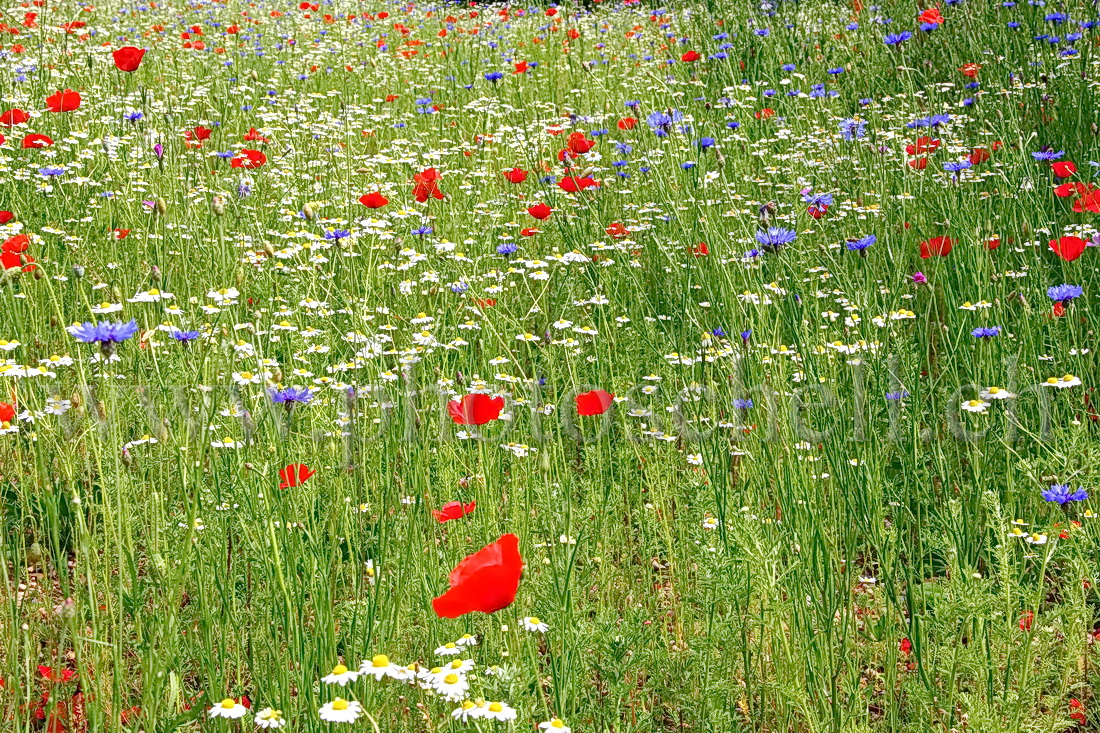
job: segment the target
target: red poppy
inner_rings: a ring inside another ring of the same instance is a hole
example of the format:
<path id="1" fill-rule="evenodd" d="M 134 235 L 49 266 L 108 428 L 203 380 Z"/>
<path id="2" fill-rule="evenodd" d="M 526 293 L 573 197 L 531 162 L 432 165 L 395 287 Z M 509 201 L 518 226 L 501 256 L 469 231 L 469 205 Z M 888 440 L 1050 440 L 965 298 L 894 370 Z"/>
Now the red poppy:
<path id="1" fill-rule="evenodd" d="M 990 149 L 983 147 L 979 147 L 973 149 L 969 158 L 971 165 L 978 165 L 989 160 L 991 157 Z"/>
<path id="2" fill-rule="evenodd" d="M 386 206 L 390 201 L 380 193 L 377 192 L 373 192 L 368 194 L 364 195 L 359 198 L 359 202 L 366 207 L 372 209 L 378 209 Z"/>
<path id="3" fill-rule="evenodd" d="M 1018 623 L 1019 628 L 1023 631 L 1028 631 L 1031 629 L 1035 613 L 1029 610 L 1022 614 Z"/>
<path id="4" fill-rule="evenodd" d="M 256 141 L 266 143 L 270 141 L 259 132 L 253 126 L 243 137 L 243 141 Z"/>
<path id="5" fill-rule="evenodd" d="M 449 575 L 450 590 L 433 600 L 433 610 L 440 618 L 456 618 L 471 612 L 493 613 L 509 606 L 515 599 L 523 569 L 523 563 L 518 547 L 518 537 L 513 534 L 504 534 L 496 541 L 462 560 Z"/>
<path id="6" fill-rule="evenodd" d="M 1060 301 L 1054 303 L 1052 309 L 1052 313 L 1053 317 L 1062 317 L 1065 315 L 1066 311 L 1064 303 Z"/>
<path id="7" fill-rule="evenodd" d="M 585 393 L 576 395 L 575 399 L 578 416 L 586 416 L 601 415 L 607 412 L 613 401 L 614 395 L 603 390 L 593 390 Z"/>
<path id="8" fill-rule="evenodd" d="M 0 145 L 3 145 L 5 141 L 5 137 L 1 134 L 0 135 Z"/>
<path id="9" fill-rule="evenodd" d="M 827 205 L 821 204 L 816 205 L 812 205 L 807 208 L 807 212 L 813 219 L 820 219 L 827 211 Z"/>
<path id="10" fill-rule="evenodd" d="M 564 191 L 570 193 L 575 193 L 579 191 L 598 187 L 599 183 L 590 177 L 578 178 L 574 176 L 567 176 L 558 183 L 559 188 Z"/>
<path id="11" fill-rule="evenodd" d="M 521 61 L 515 63 L 514 67 L 515 69 L 513 73 L 516 74 L 522 74 L 527 72 L 529 67 L 527 61 Z"/>
<path id="12" fill-rule="evenodd" d="M 928 161 L 927 157 L 921 157 L 908 160 L 908 165 L 917 170 L 923 170 L 927 167 Z"/>
<path id="13" fill-rule="evenodd" d="M 903 654 L 907 655 L 911 652 L 912 646 L 911 641 L 907 638 L 903 638 L 899 644 L 899 650 Z"/>
<path id="14" fill-rule="evenodd" d="M 62 91 L 58 91 L 45 99 L 50 112 L 57 113 L 66 112 L 70 112 L 78 109 L 81 103 L 81 98 L 80 94 L 70 89 Z"/>
<path id="15" fill-rule="evenodd" d="M 633 130 L 637 123 L 637 119 L 629 117 L 619 119 L 617 123 L 617 127 L 621 130 Z"/>
<path id="16" fill-rule="evenodd" d="M 242 149 L 231 161 L 231 167 L 236 168 L 252 169 L 262 167 L 267 161 L 266 155 L 260 151 L 248 149 Z"/>
<path id="17" fill-rule="evenodd" d="M 503 172 L 504 177 L 510 182 L 514 184 L 519 184 L 524 182 L 527 178 L 528 172 L 518 168 L 510 169 Z"/>
<path id="18" fill-rule="evenodd" d="M 709 255 L 709 248 L 707 244 L 703 242 L 699 242 L 692 250 L 692 254 L 697 258 L 704 257 Z"/>
<path id="19" fill-rule="evenodd" d="M 936 139 L 926 136 L 921 136 L 916 140 L 915 144 L 910 144 L 906 146 L 906 154 L 911 155 L 935 152 L 941 143 L 940 139 Z"/>
<path id="20" fill-rule="evenodd" d="M 112 234 L 116 240 L 121 240 L 127 237 L 131 230 L 129 229 L 119 229 L 117 228 L 112 230 Z"/>
<path id="21" fill-rule="evenodd" d="M 756 119 L 769 119 L 775 116 L 775 111 L 770 108 L 765 108 L 753 114 Z"/>
<path id="22" fill-rule="evenodd" d="M 973 62 L 968 62 L 958 69 L 963 75 L 972 78 L 976 78 L 981 67 L 980 64 Z"/>
<path id="23" fill-rule="evenodd" d="M 212 128 L 206 128 L 200 125 L 195 127 L 187 133 L 188 138 L 203 141 L 209 139 L 212 132 Z"/>
<path id="24" fill-rule="evenodd" d="M 1100 213 L 1100 190 L 1089 190 L 1082 195 L 1083 196 L 1074 202 L 1073 209 L 1075 213 L 1082 213 L 1086 211 L 1093 213 Z"/>
<path id="25" fill-rule="evenodd" d="M 536 219 L 541 221 L 550 217 L 552 212 L 551 207 L 545 203 L 540 203 L 529 207 L 528 206 L 527 213 Z"/>
<path id="26" fill-rule="evenodd" d="M 18 234 L 11 237 L 4 242 L 2 246 L 2 252 L 8 252 L 21 253 L 26 251 L 29 247 L 30 239 L 27 234 Z"/>
<path id="27" fill-rule="evenodd" d="M 299 486 L 315 474 L 315 471 L 311 469 L 305 464 L 290 464 L 279 471 L 279 476 L 281 480 L 279 488 L 284 489 Z"/>
<path id="28" fill-rule="evenodd" d="M 25 149 L 37 149 L 52 146 L 54 142 L 51 138 L 43 134 L 33 133 L 25 136 L 22 140 L 21 146 Z"/>
<path id="29" fill-rule="evenodd" d="M 926 24 L 931 24 L 940 25 L 944 23 L 944 19 L 938 8 L 934 7 L 921 12 L 918 18 L 918 22 Z"/>
<path id="30" fill-rule="evenodd" d="M 428 168 L 421 172 L 414 175 L 414 187 L 413 194 L 417 201 L 422 203 L 427 201 L 429 197 L 433 197 L 438 200 L 442 200 L 444 196 L 438 185 L 441 176 L 437 170 L 433 168 Z"/>
<path id="31" fill-rule="evenodd" d="M 681 55 L 681 61 L 687 63 L 695 62 L 701 57 L 695 50 L 691 50 Z"/>
<path id="32" fill-rule="evenodd" d="M 1087 194 L 1093 189 L 1089 184 L 1078 182 L 1067 182 L 1054 187 L 1054 192 L 1057 197 L 1067 197 L 1079 194 Z"/>
<path id="33" fill-rule="evenodd" d="M 1052 163 L 1052 170 L 1055 176 L 1062 178 L 1067 178 L 1073 175 L 1076 171 L 1076 167 L 1074 163 L 1070 161 L 1060 161 Z"/>
<path id="34" fill-rule="evenodd" d="M 43 665 L 39 665 L 38 670 L 44 679 L 53 682 L 68 682 L 77 676 L 77 671 L 70 669 L 64 669 L 57 673 L 51 667 Z"/>
<path id="35" fill-rule="evenodd" d="M 4 225 L 11 221 L 14 217 L 13 212 L 5 210 L 1 210 L 0 213 L 0 225 Z"/>
<path id="36" fill-rule="evenodd" d="M 934 256 L 944 257 L 950 253 L 954 245 L 954 241 L 947 237 L 935 237 L 920 243 L 920 255 L 922 259 L 927 259 Z"/>
<path id="37" fill-rule="evenodd" d="M 1065 261 L 1071 262 L 1079 258 L 1083 252 L 1086 246 L 1086 241 L 1081 238 L 1073 236 L 1063 236 L 1056 240 L 1050 240 L 1049 246 L 1052 251 Z"/>
<path id="38" fill-rule="evenodd" d="M 15 108 L 6 111 L 0 114 L 0 125 L 10 128 L 27 122 L 30 118 L 29 114 L 19 108 Z"/>
<path id="39" fill-rule="evenodd" d="M 528 228 L 523 228 L 521 231 L 521 236 L 527 237 L 531 237 L 537 235 L 542 231 L 537 228 L 530 227 Z"/>
<path id="40" fill-rule="evenodd" d="M 988 240 L 987 239 L 986 246 L 989 251 L 996 250 L 1000 245 L 1001 243 L 1000 237 L 995 237 Z"/>
<path id="41" fill-rule="evenodd" d="M 0 402 L 0 423 L 10 423 L 14 421 L 15 417 L 15 410 L 13 406 L 6 403 Z"/>
<path id="42" fill-rule="evenodd" d="M 606 234 L 612 238 L 619 239 L 629 236 L 629 232 L 622 223 L 616 222 L 605 229 Z"/>
<path id="43" fill-rule="evenodd" d="M 136 71 L 142 62 L 145 50 L 130 46 L 117 49 L 113 53 L 113 57 L 115 65 L 120 71 L 127 72 L 131 72 Z"/>
<path id="44" fill-rule="evenodd" d="M 472 501 L 465 505 L 457 501 L 452 501 L 443 505 L 440 510 L 432 510 L 433 516 L 441 523 L 461 518 L 473 512 L 476 507 L 476 501 Z"/>
<path id="45" fill-rule="evenodd" d="M 568 147 L 569 151 L 575 154 L 584 154 L 588 152 L 596 145 L 596 141 L 585 138 L 584 133 L 578 132 L 570 133 L 568 140 Z"/>
<path id="46" fill-rule="evenodd" d="M 468 394 L 459 400 L 448 402 L 448 412 L 455 423 L 465 425 L 483 425 L 498 418 L 504 406 L 504 397 L 490 397 L 484 394 L 477 393 L 475 394 Z"/>

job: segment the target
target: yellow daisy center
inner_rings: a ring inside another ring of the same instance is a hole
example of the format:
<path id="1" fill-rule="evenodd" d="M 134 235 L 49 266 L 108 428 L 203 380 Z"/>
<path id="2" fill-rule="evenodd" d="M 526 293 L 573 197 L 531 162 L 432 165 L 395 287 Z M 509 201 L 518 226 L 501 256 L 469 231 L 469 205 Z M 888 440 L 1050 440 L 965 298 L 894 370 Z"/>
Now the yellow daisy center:
<path id="1" fill-rule="evenodd" d="M 488 709 L 493 712 L 498 713 L 503 711 L 503 705 L 498 702 L 494 702 L 489 704 Z"/>
<path id="2" fill-rule="evenodd" d="M 342 664 L 340 664 L 335 667 L 334 668 L 332 673 L 335 675 L 342 675 L 348 672 L 348 668 Z"/>
<path id="3" fill-rule="evenodd" d="M 372 657 L 372 666 L 376 668 L 380 668 L 389 666 L 390 661 L 387 655 L 379 654 Z"/>
<path id="4" fill-rule="evenodd" d="M 554 728 L 563 729 L 565 726 L 563 721 L 557 718 L 551 720 L 550 726 Z"/>
<path id="5" fill-rule="evenodd" d="M 537 625 L 541 623 L 539 618 L 537 617 L 531 617 L 529 620 L 530 624 L 535 625 Z"/>
<path id="6" fill-rule="evenodd" d="M 219 705 L 224 709 L 233 709 L 236 705 L 236 701 L 231 698 L 225 698 Z"/>
<path id="7" fill-rule="evenodd" d="M 336 698 L 332 704 L 332 710 L 343 710 L 347 709 L 349 705 L 347 701 L 341 698 Z"/>
<path id="8" fill-rule="evenodd" d="M 444 679 L 444 683 L 451 685 L 456 684 L 459 680 L 459 676 L 453 673 L 448 675 Z"/>

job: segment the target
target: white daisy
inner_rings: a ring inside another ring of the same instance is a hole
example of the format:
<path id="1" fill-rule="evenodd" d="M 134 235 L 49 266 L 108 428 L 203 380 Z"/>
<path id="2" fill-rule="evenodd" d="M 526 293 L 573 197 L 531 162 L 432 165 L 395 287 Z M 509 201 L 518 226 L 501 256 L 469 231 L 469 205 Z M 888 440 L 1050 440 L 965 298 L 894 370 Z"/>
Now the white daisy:
<path id="1" fill-rule="evenodd" d="M 362 705 L 357 701 L 348 701 L 338 697 L 335 700 L 322 706 L 319 710 L 319 715 L 321 719 L 327 722 L 342 723 L 354 723 L 362 713 Z"/>
<path id="2" fill-rule="evenodd" d="M 346 686 L 349 682 L 353 682 L 358 678 L 359 673 L 349 669 L 342 664 L 338 664 L 329 675 L 322 678 L 322 681 L 328 684 L 337 684 L 341 686 Z"/>
<path id="3" fill-rule="evenodd" d="M 276 729 L 285 726 L 287 722 L 282 716 L 282 711 L 267 707 L 257 713 L 254 720 L 257 726 L 264 729 Z"/>
<path id="4" fill-rule="evenodd" d="M 219 717 L 229 719 L 238 719 L 244 716 L 248 711 L 246 707 L 235 700 L 231 698 L 226 698 L 220 703 L 212 707 L 208 712 L 209 718 L 215 718 Z"/>

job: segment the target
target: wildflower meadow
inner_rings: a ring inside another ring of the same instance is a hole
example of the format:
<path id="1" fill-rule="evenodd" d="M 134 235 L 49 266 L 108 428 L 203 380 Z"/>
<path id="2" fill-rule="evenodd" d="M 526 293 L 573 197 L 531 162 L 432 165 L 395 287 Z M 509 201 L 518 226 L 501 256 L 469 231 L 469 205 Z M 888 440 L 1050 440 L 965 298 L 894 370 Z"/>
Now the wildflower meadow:
<path id="1" fill-rule="evenodd" d="M 599 733 L 1062 732 L 1100 730 L 1100 374 L 1095 355 L 1100 299 L 1100 9 L 1088 0 L 567 0 L 524 5 L 363 0 L 31 0 L 0 5 L 0 730 L 21 733 L 316 731 Z"/>

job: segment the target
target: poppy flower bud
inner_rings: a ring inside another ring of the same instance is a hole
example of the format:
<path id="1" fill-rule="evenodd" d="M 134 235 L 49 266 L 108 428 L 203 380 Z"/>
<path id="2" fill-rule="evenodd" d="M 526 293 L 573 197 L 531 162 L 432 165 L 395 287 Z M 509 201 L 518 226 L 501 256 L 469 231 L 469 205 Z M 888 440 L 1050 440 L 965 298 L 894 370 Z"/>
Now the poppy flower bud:
<path id="1" fill-rule="evenodd" d="M 40 268 L 36 267 L 33 271 L 33 276 L 35 280 L 41 280 L 45 275 L 44 271 Z"/>
<path id="2" fill-rule="evenodd" d="M 76 602 L 70 597 L 61 602 L 55 609 L 58 616 L 65 620 L 71 620 L 77 617 Z"/>
<path id="3" fill-rule="evenodd" d="M 254 465 L 250 462 L 244 462 L 243 467 L 246 471 L 250 471 L 254 469 Z"/>
<path id="4" fill-rule="evenodd" d="M 56 328 L 59 324 L 57 319 L 56 316 L 51 316 L 50 321 L 50 327 L 52 328 Z"/>
<path id="5" fill-rule="evenodd" d="M 314 221 L 314 211 L 312 206 L 309 202 L 302 207 L 302 212 L 307 221 Z"/>
<path id="6" fill-rule="evenodd" d="M 153 282 L 157 283 L 161 281 L 161 272 L 158 266 L 154 265 L 151 268 L 150 277 Z"/>
<path id="7" fill-rule="evenodd" d="M 75 279 L 79 279 L 83 278 L 85 273 L 85 268 L 80 265 L 72 265 L 72 273 Z"/>
<path id="8" fill-rule="evenodd" d="M 161 215 L 165 215 L 167 212 L 167 202 L 161 197 L 157 197 L 155 204 L 155 210 Z"/>
<path id="9" fill-rule="evenodd" d="M 214 195 L 211 200 L 211 207 L 214 214 L 218 216 L 224 216 L 226 210 L 224 197 L 220 195 Z"/>
<path id="10" fill-rule="evenodd" d="M 273 245 L 269 242 L 265 242 L 263 248 L 266 255 L 270 257 L 274 256 L 275 252 Z"/>
<path id="11" fill-rule="evenodd" d="M 235 282 L 237 286 L 243 285 L 244 277 L 244 273 L 243 269 L 238 267 L 235 273 Z"/>
<path id="12" fill-rule="evenodd" d="M 121 459 L 122 463 L 126 466 L 130 466 L 133 461 L 131 453 L 128 449 L 124 448 L 121 453 Z"/>

